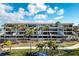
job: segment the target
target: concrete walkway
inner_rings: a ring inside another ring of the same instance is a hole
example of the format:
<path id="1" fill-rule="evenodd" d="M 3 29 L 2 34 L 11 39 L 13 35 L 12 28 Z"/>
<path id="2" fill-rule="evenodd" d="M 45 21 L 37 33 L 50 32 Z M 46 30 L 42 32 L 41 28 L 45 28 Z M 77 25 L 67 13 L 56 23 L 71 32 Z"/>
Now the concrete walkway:
<path id="1" fill-rule="evenodd" d="M 30 47 L 11 47 L 12 50 L 13 49 L 30 49 Z M 10 48 L 3 48 L 3 50 L 7 50 L 10 49 Z M 31 49 L 36 49 L 36 47 L 31 47 Z"/>
<path id="2" fill-rule="evenodd" d="M 75 49 L 79 48 L 79 44 L 75 44 L 75 45 L 67 47 L 60 47 L 57 49 Z"/>
<path id="3" fill-rule="evenodd" d="M 74 49 L 79 48 L 79 44 L 77 44 L 72 46 L 66 47 L 58 47 L 58 49 Z M 13 47 L 10 49 L 30 49 L 30 47 L 25 47 L 27 46 L 23 47 Z M 5 48 L 2 50 L 7 50 L 11 48 Z M 31 47 L 31 49 L 36 49 L 36 47 Z"/>

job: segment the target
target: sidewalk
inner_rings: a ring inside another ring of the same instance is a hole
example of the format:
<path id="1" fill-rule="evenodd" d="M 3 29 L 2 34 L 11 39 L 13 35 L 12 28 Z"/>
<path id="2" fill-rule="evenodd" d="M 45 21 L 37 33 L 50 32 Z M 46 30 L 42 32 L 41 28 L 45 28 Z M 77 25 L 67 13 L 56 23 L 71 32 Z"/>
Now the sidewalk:
<path id="1" fill-rule="evenodd" d="M 74 49 L 79 48 L 79 44 L 77 44 L 72 46 L 66 47 L 58 47 L 58 49 Z M 10 49 L 30 49 L 30 47 L 13 47 Z M 31 49 L 36 49 L 36 47 L 31 47 Z M 4 48 L 4 50 L 7 50 L 11 48 L 9 48 Z"/>
<path id="2" fill-rule="evenodd" d="M 67 47 L 60 47 L 57 49 L 75 49 L 79 48 L 79 44 L 75 44 L 75 45 Z"/>

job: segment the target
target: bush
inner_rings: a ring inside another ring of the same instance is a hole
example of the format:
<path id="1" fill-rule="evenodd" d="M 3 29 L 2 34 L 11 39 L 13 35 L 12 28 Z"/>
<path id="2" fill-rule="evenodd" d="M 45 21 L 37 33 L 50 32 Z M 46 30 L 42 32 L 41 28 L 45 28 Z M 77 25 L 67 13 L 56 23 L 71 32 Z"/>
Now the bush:
<path id="1" fill-rule="evenodd" d="M 79 49 L 73 49 L 75 50 L 70 50 L 70 52 L 67 52 L 63 55 L 66 56 L 79 56 Z"/>

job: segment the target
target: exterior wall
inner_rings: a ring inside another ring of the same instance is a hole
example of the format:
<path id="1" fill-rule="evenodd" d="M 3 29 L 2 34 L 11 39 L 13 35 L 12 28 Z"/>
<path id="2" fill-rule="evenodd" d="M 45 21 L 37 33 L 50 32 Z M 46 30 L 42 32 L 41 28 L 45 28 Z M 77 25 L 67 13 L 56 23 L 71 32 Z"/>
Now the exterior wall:
<path id="1" fill-rule="evenodd" d="M 3 37 L 0 38 L 3 39 L 66 39 L 70 34 L 72 37 L 73 33 L 73 24 L 71 23 L 62 23 L 64 24 L 60 23 L 56 23 L 42 24 L 35 24 L 37 23 L 33 24 L 35 23 L 31 24 L 22 24 L 29 27 L 36 27 L 48 25 L 49 26 L 49 30 L 45 30 L 41 31 L 41 34 L 40 31 L 39 31 L 38 35 L 36 34 L 30 36 L 26 35 L 25 34 L 25 28 L 24 30 L 14 30 L 14 26 L 19 25 L 20 25 L 20 23 L 14 24 L 10 24 L 6 23 L 8 24 L 4 24 L 4 27 L 5 33 Z M 16 32 L 17 31 L 17 34 L 15 35 L 12 34 Z M 21 25 L 21 27 L 22 27 L 22 26 Z"/>

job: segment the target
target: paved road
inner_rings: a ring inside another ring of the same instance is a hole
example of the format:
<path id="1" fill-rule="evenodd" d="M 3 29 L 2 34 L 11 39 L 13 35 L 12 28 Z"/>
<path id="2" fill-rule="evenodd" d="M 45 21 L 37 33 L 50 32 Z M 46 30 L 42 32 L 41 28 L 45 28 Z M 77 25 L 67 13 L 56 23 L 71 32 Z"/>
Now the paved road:
<path id="1" fill-rule="evenodd" d="M 72 46 L 66 47 L 58 47 L 58 49 L 74 49 L 79 48 L 79 44 L 77 44 Z M 10 49 L 30 49 L 30 47 L 25 47 L 27 46 L 23 47 L 13 47 Z M 31 47 L 31 49 L 36 49 L 36 47 Z M 3 51 L 4 49 L 7 50 L 10 48 L 4 48 Z"/>

